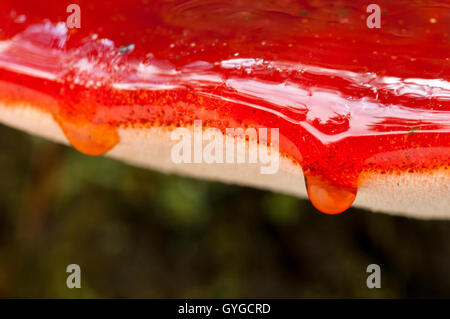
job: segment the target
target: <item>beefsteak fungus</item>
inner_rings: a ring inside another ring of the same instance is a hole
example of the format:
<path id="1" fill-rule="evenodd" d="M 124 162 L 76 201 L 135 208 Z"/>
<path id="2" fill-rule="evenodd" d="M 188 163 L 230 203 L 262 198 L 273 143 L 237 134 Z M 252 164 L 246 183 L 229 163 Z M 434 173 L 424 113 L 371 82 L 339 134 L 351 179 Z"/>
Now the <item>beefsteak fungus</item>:
<path id="1" fill-rule="evenodd" d="M 450 217 L 450 3 L 442 0 L 378 1 L 380 28 L 374 27 L 368 1 L 222 0 L 135 0 L 71 1 L 81 10 L 69 9 L 66 1 L 2 0 L 0 4 L 0 122 L 61 142 L 70 142 L 77 150 L 90 155 L 107 154 L 133 164 L 165 171 L 265 188 L 301 196 L 308 194 L 311 201 L 321 211 L 332 214 L 343 212 L 353 203 L 364 208 L 425 218 Z M 281 169 L 274 175 L 263 175 L 255 164 L 192 163 L 176 164 L 169 157 L 175 142 L 170 137 L 173 130 L 181 127 L 192 131 L 194 120 L 201 120 L 204 128 L 217 128 L 224 136 L 227 128 L 279 128 L 279 144 L 276 151 L 268 141 L 246 139 L 267 151 L 279 152 Z"/>

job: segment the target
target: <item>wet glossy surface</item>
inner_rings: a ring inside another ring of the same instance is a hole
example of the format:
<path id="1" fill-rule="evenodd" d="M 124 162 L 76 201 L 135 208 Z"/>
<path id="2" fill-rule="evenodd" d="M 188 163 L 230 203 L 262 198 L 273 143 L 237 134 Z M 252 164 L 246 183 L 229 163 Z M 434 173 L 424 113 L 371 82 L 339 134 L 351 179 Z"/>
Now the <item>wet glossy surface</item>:
<path id="1" fill-rule="evenodd" d="M 87 154 L 100 155 L 113 148 L 119 141 L 117 127 L 185 126 L 200 118 L 205 125 L 224 129 L 228 127 L 272 127 L 280 129 L 280 151 L 300 164 L 304 170 L 310 199 L 319 210 L 329 213 L 339 213 L 349 207 L 355 198 L 362 170 L 380 173 L 426 171 L 449 167 L 450 156 L 450 5 L 443 1 L 378 1 L 382 11 L 382 29 L 369 29 L 366 25 L 366 6 L 350 3 L 346 6 L 333 1 L 216 1 L 209 0 L 161 1 L 78 1 L 81 8 L 81 29 L 67 29 L 65 22 L 69 14 L 61 1 L 51 1 L 45 7 L 38 1 L 3 1 L 0 5 L 0 99 L 10 105 L 25 103 L 40 107 L 52 113 L 75 148 Z"/>

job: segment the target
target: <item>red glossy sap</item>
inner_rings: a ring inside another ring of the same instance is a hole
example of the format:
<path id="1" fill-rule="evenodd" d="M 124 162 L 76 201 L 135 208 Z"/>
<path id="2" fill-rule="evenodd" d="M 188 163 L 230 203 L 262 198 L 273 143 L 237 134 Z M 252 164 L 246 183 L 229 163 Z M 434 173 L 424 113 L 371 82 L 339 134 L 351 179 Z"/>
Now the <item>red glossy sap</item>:
<path id="1" fill-rule="evenodd" d="M 324 213 L 338 213 L 347 209 L 355 199 L 361 172 L 388 173 L 414 173 L 448 168 L 450 161 L 450 6 L 447 1 L 377 1 L 382 13 L 380 29 L 368 29 L 366 7 L 358 2 L 269 0 L 265 1 L 236 0 L 106 1 L 72 1 L 81 7 L 81 29 L 66 29 L 66 3 L 59 1 L 1 1 L 0 8 L 0 101 L 10 106 L 26 104 L 51 112 L 75 148 L 87 154 L 100 155 L 113 148 L 119 142 L 118 127 L 185 126 L 200 118 L 205 125 L 219 128 L 250 127 L 280 128 L 280 151 L 301 165 L 306 177 L 308 193 L 313 204 Z"/>

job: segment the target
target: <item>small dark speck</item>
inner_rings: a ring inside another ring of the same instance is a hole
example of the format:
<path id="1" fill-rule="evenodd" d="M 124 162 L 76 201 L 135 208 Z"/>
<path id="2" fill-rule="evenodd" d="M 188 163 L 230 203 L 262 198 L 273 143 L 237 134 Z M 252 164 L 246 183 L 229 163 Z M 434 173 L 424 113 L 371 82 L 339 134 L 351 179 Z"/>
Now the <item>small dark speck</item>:
<path id="1" fill-rule="evenodd" d="M 126 54 L 132 52 L 134 50 L 135 46 L 134 44 L 128 44 L 130 45 L 123 46 L 118 49 L 118 53 L 121 54 Z"/>
<path id="2" fill-rule="evenodd" d="M 414 128 L 411 128 L 408 132 L 409 135 L 415 134 L 418 129 L 417 127 L 412 127 Z"/>
<path id="3" fill-rule="evenodd" d="M 305 10 L 302 11 L 301 12 L 300 10 L 299 15 L 303 17 L 307 17 L 309 15 L 309 11 Z"/>

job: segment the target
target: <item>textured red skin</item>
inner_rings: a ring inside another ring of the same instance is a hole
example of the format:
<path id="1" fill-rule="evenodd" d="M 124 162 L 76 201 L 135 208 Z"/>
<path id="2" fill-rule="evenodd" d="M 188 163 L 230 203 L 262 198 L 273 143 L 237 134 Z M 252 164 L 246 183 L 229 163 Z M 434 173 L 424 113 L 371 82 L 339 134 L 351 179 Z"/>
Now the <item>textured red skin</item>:
<path id="1" fill-rule="evenodd" d="M 0 43 L 8 43 L 8 47 L 0 51 L 0 100 L 9 105 L 25 103 L 51 112 L 75 148 L 87 154 L 100 155 L 113 148 L 119 141 L 117 127 L 185 126 L 200 118 L 204 125 L 218 128 L 249 127 L 280 128 L 280 151 L 300 164 L 304 171 L 311 200 L 320 211 L 338 213 L 348 208 L 354 200 L 362 170 L 379 173 L 404 172 L 414 173 L 449 167 L 450 161 L 450 4 L 446 1 L 376 1 L 382 11 L 382 29 L 369 29 L 366 25 L 366 6 L 372 2 L 358 1 L 289 1 L 212 0 L 164 1 L 70 1 L 81 6 L 81 29 L 67 30 L 64 23 L 69 15 L 64 1 L 21 1 L 1 0 L 0 12 Z"/>

